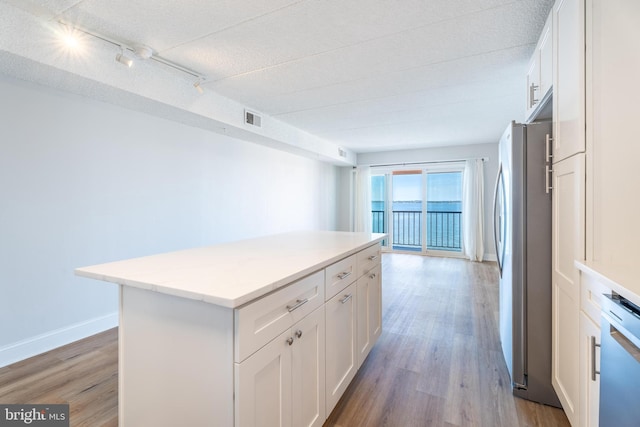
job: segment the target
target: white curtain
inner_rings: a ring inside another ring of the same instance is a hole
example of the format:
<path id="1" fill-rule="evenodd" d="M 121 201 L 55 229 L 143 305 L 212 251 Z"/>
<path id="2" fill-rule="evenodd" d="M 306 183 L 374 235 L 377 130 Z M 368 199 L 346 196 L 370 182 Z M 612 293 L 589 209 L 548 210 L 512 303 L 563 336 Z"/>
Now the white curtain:
<path id="1" fill-rule="evenodd" d="M 371 175 L 369 166 L 360 166 L 356 168 L 355 185 L 355 206 L 354 231 L 372 233 L 371 200 Z"/>
<path id="2" fill-rule="evenodd" d="M 482 159 L 466 160 L 463 181 L 463 218 L 462 222 L 463 228 L 463 242 L 465 250 L 465 255 L 472 261 L 482 262 L 484 254 L 484 192 L 483 163 Z"/>

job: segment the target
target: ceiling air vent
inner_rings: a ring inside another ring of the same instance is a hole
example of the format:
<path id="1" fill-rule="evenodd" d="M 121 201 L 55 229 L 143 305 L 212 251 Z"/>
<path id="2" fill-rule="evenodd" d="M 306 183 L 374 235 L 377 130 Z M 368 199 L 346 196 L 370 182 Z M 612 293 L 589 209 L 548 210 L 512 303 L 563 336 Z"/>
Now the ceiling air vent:
<path id="1" fill-rule="evenodd" d="M 261 116 L 260 116 L 253 112 L 246 110 L 245 111 L 245 123 L 252 126 L 261 127 Z"/>
<path id="2" fill-rule="evenodd" d="M 346 158 L 347 157 L 347 153 L 344 149 L 339 147 L 338 149 L 338 153 L 340 157 Z"/>

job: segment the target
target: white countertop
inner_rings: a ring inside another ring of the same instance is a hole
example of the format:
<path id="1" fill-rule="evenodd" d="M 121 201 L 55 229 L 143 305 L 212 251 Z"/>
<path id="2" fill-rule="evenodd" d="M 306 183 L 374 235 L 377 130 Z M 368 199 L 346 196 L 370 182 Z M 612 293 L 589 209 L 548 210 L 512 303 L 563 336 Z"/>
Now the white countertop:
<path id="1" fill-rule="evenodd" d="M 126 260 L 75 269 L 75 275 L 206 302 L 230 308 L 235 308 L 329 265 L 341 259 L 384 239 L 386 234 L 318 231 L 284 233 L 283 234 Z"/>
<path id="2" fill-rule="evenodd" d="M 576 267 L 584 273 L 592 275 L 605 285 L 614 291 L 635 304 L 640 306 L 640 269 L 637 267 L 617 265 L 606 265 L 599 262 L 589 261 L 576 261 L 574 263 Z"/>

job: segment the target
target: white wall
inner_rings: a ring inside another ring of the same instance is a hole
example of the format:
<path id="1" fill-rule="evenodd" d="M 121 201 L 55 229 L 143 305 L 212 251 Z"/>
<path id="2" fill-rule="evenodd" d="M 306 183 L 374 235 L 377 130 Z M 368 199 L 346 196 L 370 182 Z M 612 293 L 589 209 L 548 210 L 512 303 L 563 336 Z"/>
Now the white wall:
<path id="1" fill-rule="evenodd" d="M 485 214 L 484 235 L 485 259 L 492 260 L 496 259 L 493 237 L 493 205 L 494 187 L 498 169 L 498 140 L 494 143 L 465 145 L 450 147 L 442 147 L 369 153 L 362 153 L 357 155 L 357 165 L 389 164 L 411 162 L 421 162 L 455 160 L 474 158 L 489 158 L 484 164 L 484 199 Z"/>
<path id="2" fill-rule="evenodd" d="M 117 320 L 117 286 L 75 277 L 72 269 L 81 266 L 299 229 L 336 229 L 340 172 L 338 167 L 200 129 L 0 75 L 0 258 L 0 366 L 113 326 Z"/>

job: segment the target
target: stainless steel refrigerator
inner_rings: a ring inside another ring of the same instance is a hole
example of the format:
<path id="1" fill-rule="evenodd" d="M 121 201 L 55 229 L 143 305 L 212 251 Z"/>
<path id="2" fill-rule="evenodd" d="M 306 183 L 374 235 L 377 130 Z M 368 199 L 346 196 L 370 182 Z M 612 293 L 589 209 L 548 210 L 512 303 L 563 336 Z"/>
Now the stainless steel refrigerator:
<path id="1" fill-rule="evenodd" d="M 509 372 L 514 395 L 545 404 L 560 407 L 560 403 L 551 385 L 551 346 L 552 342 L 551 279 L 552 269 L 551 212 L 551 195 L 549 189 L 548 143 L 547 136 L 551 134 L 551 123 L 545 122 L 524 125 L 512 122 L 504 132 L 499 144 L 499 167 L 494 200 L 494 237 L 500 275 L 499 326 L 502 349 Z"/>

